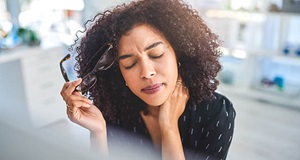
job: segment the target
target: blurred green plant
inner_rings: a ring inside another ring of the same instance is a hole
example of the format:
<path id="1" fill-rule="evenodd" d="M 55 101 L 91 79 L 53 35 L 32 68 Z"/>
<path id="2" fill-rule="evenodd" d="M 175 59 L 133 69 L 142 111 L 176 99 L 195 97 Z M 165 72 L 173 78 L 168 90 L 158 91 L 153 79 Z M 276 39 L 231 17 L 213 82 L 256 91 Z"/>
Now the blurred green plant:
<path id="1" fill-rule="evenodd" d="M 17 32 L 18 35 L 21 39 L 23 44 L 25 44 L 31 46 L 36 46 L 40 44 L 40 39 L 35 31 L 34 31 L 30 29 L 20 27 Z"/>

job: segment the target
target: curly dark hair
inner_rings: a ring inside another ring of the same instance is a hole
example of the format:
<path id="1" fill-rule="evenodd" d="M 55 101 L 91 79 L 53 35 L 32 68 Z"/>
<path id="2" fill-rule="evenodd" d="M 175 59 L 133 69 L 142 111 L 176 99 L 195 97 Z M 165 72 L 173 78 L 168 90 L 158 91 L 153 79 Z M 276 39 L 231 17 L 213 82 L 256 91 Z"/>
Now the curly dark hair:
<path id="1" fill-rule="evenodd" d="M 119 40 L 122 36 L 136 25 L 142 24 L 146 24 L 158 29 L 169 42 L 174 49 L 177 59 L 180 63 L 179 74 L 189 90 L 190 96 L 190 100 L 202 101 L 211 99 L 213 93 L 216 89 L 219 82 L 216 77 L 221 68 L 219 61 L 221 53 L 219 49 L 220 41 L 217 35 L 212 32 L 201 18 L 199 13 L 181 0 L 141 0 L 117 6 L 111 10 L 107 10 L 102 13 L 98 13 L 94 18 L 90 27 L 85 24 L 84 36 L 80 40 L 80 45 L 76 46 L 77 55 L 75 68 L 79 75 L 83 75 L 82 70 L 90 59 L 101 46 L 108 42 L 113 43 L 114 47 L 111 52 L 116 54 Z M 113 124 L 118 121 L 127 122 L 140 111 L 145 110 L 145 103 L 130 91 L 126 86 L 118 65 L 117 60 L 111 68 L 105 71 L 98 72 L 96 76 L 98 80 L 95 86 L 90 91 L 88 97 L 93 100 L 95 105 L 101 110 L 106 120 Z"/>

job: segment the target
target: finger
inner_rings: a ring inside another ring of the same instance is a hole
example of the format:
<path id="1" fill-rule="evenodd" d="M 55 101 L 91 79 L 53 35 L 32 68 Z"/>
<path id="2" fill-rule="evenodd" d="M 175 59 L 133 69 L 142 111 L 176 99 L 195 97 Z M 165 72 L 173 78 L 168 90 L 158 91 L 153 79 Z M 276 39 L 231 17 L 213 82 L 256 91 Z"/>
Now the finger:
<path id="1" fill-rule="evenodd" d="M 73 108 L 67 107 L 67 114 L 72 113 L 74 113 L 74 109 Z"/>
<path id="2" fill-rule="evenodd" d="M 93 104 L 93 101 L 89 99 L 84 96 L 79 92 L 73 92 L 73 95 L 77 96 L 78 100 L 82 100 L 89 104 Z"/>
<path id="3" fill-rule="evenodd" d="M 71 93 L 75 90 L 74 86 L 75 84 L 75 87 L 80 84 L 82 80 L 81 79 L 81 78 L 78 79 L 72 82 L 67 82 L 64 84 L 60 93 L 64 100 L 66 101 L 66 99 L 70 94 L 71 96 Z"/>
<path id="4" fill-rule="evenodd" d="M 183 85 L 183 90 L 185 94 L 186 92 L 186 94 L 189 98 L 189 88 L 188 90 L 187 86 Z"/>
<path id="5" fill-rule="evenodd" d="M 177 96 L 185 95 L 189 96 L 189 91 L 186 85 L 181 81 L 177 81 L 176 83 L 175 90 L 174 88 L 173 94 L 177 94 Z"/>
<path id="6" fill-rule="evenodd" d="M 68 108 L 73 108 L 71 109 L 77 108 L 81 108 L 82 107 L 87 108 L 91 107 L 91 104 L 87 103 L 84 101 L 75 101 L 70 104 L 68 104 Z"/>
<path id="7" fill-rule="evenodd" d="M 175 87 L 175 88 L 173 92 L 173 95 L 175 93 L 179 93 L 180 89 L 181 91 L 182 86 L 182 82 L 178 82 L 177 80 Z"/>
<path id="8" fill-rule="evenodd" d="M 84 108 L 88 108 L 92 105 L 90 105 L 84 102 L 76 102 L 73 106 L 67 107 L 66 106 L 66 111 L 69 119 L 74 122 L 75 122 L 75 119 L 74 119 L 77 114 L 78 117 L 78 112 Z M 78 107 L 79 106 L 81 107 Z"/>
<path id="9" fill-rule="evenodd" d="M 66 82 L 66 84 L 65 82 L 61 90 L 63 91 L 63 90 L 67 89 L 70 84 L 70 82 Z"/>
<path id="10" fill-rule="evenodd" d="M 77 80 L 70 82 L 70 84 L 66 89 L 64 93 L 67 95 L 71 95 L 75 90 L 75 88 L 83 81 L 81 80 L 83 79 L 79 78 Z"/>
<path id="11" fill-rule="evenodd" d="M 188 87 L 184 84 L 182 84 L 181 88 L 182 92 L 185 97 L 189 98 L 189 91 Z"/>
<path id="12" fill-rule="evenodd" d="M 71 94 L 79 96 L 83 96 L 81 92 L 74 92 Z"/>
<path id="13" fill-rule="evenodd" d="M 76 121 L 75 117 L 78 111 L 78 108 L 68 108 L 67 107 L 66 112 L 68 116 L 68 117 L 71 121 L 76 123 Z"/>
<path id="14" fill-rule="evenodd" d="M 65 101 L 65 94 L 64 94 L 66 89 L 67 89 L 70 84 L 69 82 L 65 82 L 67 83 L 63 83 L 65 84 L 63 85 L 61 90 L 60 93 L 64 101 Z"/>
<path id="15" fill-rule="evenodd" d="M 178 78 L 176 82 L 176 87 L 183 88 L 181 89 L 187 90 L 188 89 L 184 82 L 183 81 L 180 75 L 178 75 Z"/>
<path id="16" fill-rule="evenodd" d="M 177 82 L 182 82 L 182 79 L 180 75 L 178 75 Z"/>
<path id="17" fill-rule="evenodd" d="M 92 105 L 92 101 L 86 98 L 87 97 L 73 95 L 71 96 L 67 99 L 66 103 L 68 107 L 80 107 L 80 104 L 85 103 L 87 103 L 83 105 L 89 107 L 88 105 Z"/>
<path id="18" fill-rule="evenodd" d="M 176 82 L 176 83 L 175 87 L 178 88 L 182 88 L 184 85 L 181 78 L 179 78 Z"/>
<path id="19" fill-rule="evenodd" d="M 67 114 L 72 113 L 73 113 L 76 108 L 77 110 L 77 107 L 68 106 L 68 104 L 66 108 Z"/>

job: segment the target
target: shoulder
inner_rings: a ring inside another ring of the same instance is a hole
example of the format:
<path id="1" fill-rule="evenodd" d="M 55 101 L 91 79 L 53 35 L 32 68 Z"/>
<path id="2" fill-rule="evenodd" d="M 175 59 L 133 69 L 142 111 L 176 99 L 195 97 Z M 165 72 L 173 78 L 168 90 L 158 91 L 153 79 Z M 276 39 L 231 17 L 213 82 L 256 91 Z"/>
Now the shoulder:
<path id="1" fill-rule="evenodd" d="M 213 95 L 214 96 L 212 100 L 210 101 L 205 102 L 205 103 L 210 105 L 215 108 L 212 109 L 221 110 L 219 109 L 224 109 L 224 110 L 229 112 L 234 111 L 235 111 L 233 107 L 233 105 L 231 101 L 224 95 L 220 93 L 215 92 Z"/>
<path id="2" fill-rule="evenodd" d="M 236 113 L 232 103 L 226 96 L 220 93 L 215 92 L 212 99 L 207 101 L 200 102 L 196 102 L 193 107 L 197 107 L 198 112 L 197 114 L 201 115 L 207 121 L 209 121 L 213 119 L 227 118 L 234 119 Z"/>
<path id="3" fill-rule="evenodd" d="M 232 102 L 225 96 L 219 93 L 214 93 L 212 99 L 208 101 L 205 101 L 194 103 L 192 108 L 191 117 L 192 124 L 191 128 L 193 128 L 193 133 L 192 137 L 196 144 L 192 149 L 196 152 L 196 156 L 198 155 L 202 155 L 205 157 L 209 157 L 209 159 L 226 159 L 226 156 L 231 143 L 232 138 L 234 129 L 235 111 Z"/>
<path id="4" fill-rule="evenodd" d="M 216 92 L 214 92 L 212 100 L 206 101 L 204 101 L 204 103 L 214 105 L 221 105 L 219 104 L 229 106 L 233 106 L 231 101 L 224 95 L 220 93 Z"/>

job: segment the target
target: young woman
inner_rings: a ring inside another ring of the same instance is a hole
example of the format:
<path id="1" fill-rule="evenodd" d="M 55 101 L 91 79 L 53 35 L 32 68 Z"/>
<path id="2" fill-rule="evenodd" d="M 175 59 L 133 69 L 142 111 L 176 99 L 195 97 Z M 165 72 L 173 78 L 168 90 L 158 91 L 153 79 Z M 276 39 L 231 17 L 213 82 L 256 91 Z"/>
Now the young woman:
<path id="1" fill-rule="evenodd" d="M 70 120 L 88 129 L 91 134 L 91 147 L 109 155 L 110 128 L 109 126 L 113 126 L 137 136 L 136 139 L 149 140 L 155 150 L 161 153 L 162 159 L 225 159 L 233 136 L 235 112 L 231 102 L 224 96 L 215 92 L 219 83 L 216 77 L 221 68 L 218 59 L 220 55 L 218 38 L 206 25 L 197 12 L 180 0 L 143 0 L 124 4 L 115 8 L 96 15 L 92 25 L 86 29 L 84 37 L 81 38 L 80 45 L 76 47 L 77 55 L 77 63 L 76 68 L 81 78 L 71 82 L 66 82 L 61 90 L 61 94 L 67 106 L 67 114 Z M 90 69 L 96 65 L 95 69 L 91 71 Z M 77 91 L 82 88 L 82 92 Z"/>

